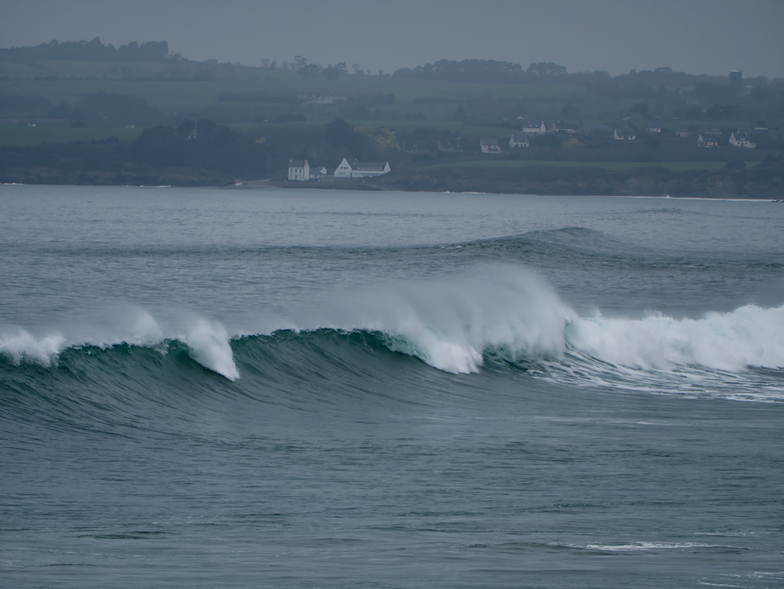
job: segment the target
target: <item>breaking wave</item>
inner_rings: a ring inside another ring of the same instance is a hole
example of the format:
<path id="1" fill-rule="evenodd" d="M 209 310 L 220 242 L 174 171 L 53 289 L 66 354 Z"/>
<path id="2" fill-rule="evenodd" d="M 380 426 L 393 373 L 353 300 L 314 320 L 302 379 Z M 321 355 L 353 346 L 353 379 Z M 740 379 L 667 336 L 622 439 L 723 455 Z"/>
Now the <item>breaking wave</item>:
<path id="1" fill-rule="evenodd" d="M 329 299 L 294 312 L 297 321 L 280 319 L 269 328 L 230 335 L 220 321 L 192 318 L 175 329 L 162 327 L 150 314 L 140 310 L 125 335 L 74 338 L 55 332 L 35 336 L 24 329 L 0 333 L 0 355 L 8 365 L 34 364 L 56 368 L 64 351 L 111 350 L 119 346 L 146 347 L 165 353 L 183 349 L 191 360 L 233 382 L 246 371 L 265 370 L 261 364 L 278 362 L 285 343 L 289 372 L 309 372 L 320 361 L 344 365 L 388 361 L 378 351 L 415 358 L 440 371 L 457 374 L 516 369 L 531 377 L 573 384 L 668 393 L 717 394 L 726 397 L 784 401 L 784 307 L 768 308 L 747 305 L 726 313 L 710 313 L 698 318 L 677 318 L 655 313 L 636 319 L 577 315 L 540 276 L 519 268 L 502 266 L 474 272 L 447 280 L 398 283 L 360 292 L 333 293 Z M 366 358 L 368 348 L 375 352 L 374 358 Z"/>

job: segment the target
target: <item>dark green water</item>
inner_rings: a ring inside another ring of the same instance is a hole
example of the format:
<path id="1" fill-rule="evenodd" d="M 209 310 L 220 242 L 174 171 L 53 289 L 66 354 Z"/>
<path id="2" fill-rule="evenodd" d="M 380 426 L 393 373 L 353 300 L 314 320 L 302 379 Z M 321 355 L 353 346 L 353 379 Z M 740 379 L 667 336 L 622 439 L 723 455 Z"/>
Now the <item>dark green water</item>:
<path id="1" fill-rule="evenodd" d="M 0 192 L 0 585 L 11 587 L 748 587 L 784 587 L 784 206 L 767 202 L 430 194 L 4 186 Z"/>

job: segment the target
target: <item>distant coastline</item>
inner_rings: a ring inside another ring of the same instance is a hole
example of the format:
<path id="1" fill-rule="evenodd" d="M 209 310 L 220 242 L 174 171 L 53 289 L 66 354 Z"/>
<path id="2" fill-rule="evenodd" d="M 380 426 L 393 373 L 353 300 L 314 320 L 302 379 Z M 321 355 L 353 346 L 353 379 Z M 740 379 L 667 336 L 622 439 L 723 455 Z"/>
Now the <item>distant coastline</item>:
<path id="1" fill-rule="evenodd" d="M 262 67 L 188 60 L 170 52 L 165 41 L 115 47 L 94 41 L 48 43 L 36 47 L 0 49 L 0 183 L 69 185 L 222 186 L 262 179 L 281 187 L 383 191 L 469 192 L 741 198 L 781 198 L 784 193 L 784 79 L 751 78 L 736 69 L 723 76 L 686 74 L 662 67 L 612 77 L 605 71 L 570 73 L 555 63 L 519 64 L 489 60 L 441 61 L 378 75 L 342 63 L 322 66 L 299 56 L 292 62 L 262 61 Z M 344 179 L 333 176 L 343 160 L 386 165 L 382 176 Z M 292 173 L 291 162 L 299 162 L 317 174 Z M 288 184 L 283 178 L 307 180 Z"/>
<path id="2" fill-rule="evenodd" d="M 453 169 L 441 174 L 432 173 L 394 174 L 364 180 L 352 179 L 328 179 L 315 182 L 295 182 L 282 179 L 244 180 L 205 170 L 151 170 L 141 173 L 115 172 L 73 172 L 44 168 L 17 170 L 0 174 L 0 184 L 15 184 L 203 187 L 243 186 L 249 188 L 269 188 L 323 190 L 346 190 L 376 192 L 390 191 L 460 193 L 535 194 L 541 195 L 681 197 L 735 199 L 784 199 L 784 171 L 776 163 L 756 169 L 673 172 L 658 167 L 635 171 L 609 173 L 598 168 L 528 168 L 526 177 L 510 174 L 497 178 L 484 178 L 471 174 L 470 167 L 462 172 Z"/>

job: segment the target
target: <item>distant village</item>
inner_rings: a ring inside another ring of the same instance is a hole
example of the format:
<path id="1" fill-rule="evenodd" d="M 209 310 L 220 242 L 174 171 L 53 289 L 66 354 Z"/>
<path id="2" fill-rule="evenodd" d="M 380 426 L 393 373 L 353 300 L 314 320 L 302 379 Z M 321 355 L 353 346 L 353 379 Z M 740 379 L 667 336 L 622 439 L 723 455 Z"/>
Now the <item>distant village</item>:
<path id="1" fill-rule="evenodd" d="M 582 145 L 579 141 L 580 135 L 611 135 L 614 140 L 628 142 L 637 140 L 639 135 L 655 136 L 667 131 L 657 121 L 646 121 L 639 131 L 633 126 L 610 127 L 605 125 L 586 127 L 576 123 L 552 122 L 548 128 L 543 120 L 535 121 L 525 119 L 518 116 L 522 132 L 511 134 L 507 146 L 511 150 L 530 148 L 533 138 L 550 134 L 563 136 L 565 146 L 578 147 Z M 310 166 L 308 160 L 299 160 L 293 159 L 289 161 L 287 180 L 297 182 L 318 181 L 329 176 L 339 179 L 362 179 L 380 176 L 391 171 L 389 162 L 363 162 L 344 158 L 331 174 L 325 166 Z M 737 148 L 756 149 L 755 135 L 769 132 L 768 126 L 763 122 L 759 122 L 746 129 L 738 129 L 732 132 L 726 142 L 722 139 L 726 134 L 716 128 L 704 130 L 676 127 L 673 134 L 680 139 L 702 148 L 718 148 L 724 145 Z M 484 154 L 499 154 L 504 152 L 497 138 L 482 138 L 479 142 L 479 151 Z M 437 144 L 438 151 L 453 153 L 461 153 L 475 150 L 464 146 L 458 141 L 439 140 Z M 636 117 L 630 116 L 630 120 Z"/>
<path id="2" fill-rule="evenodd" d="M 584 127 L 580 124 L 555 122 L 547 127 L 544 121 L 531 121 L 522 119 L 521 133 L 511 135 L 508 142 L 509 149 L 524 149 L 530 147 L 532 138 L 550 133 L 573 137 L 572 144 L 575 148 L 580 146 L 578 136 L 600 134 L 611 136 L 618 141 L 635 141 L 640 134 L 652 136 L 660 135 L 665 130 L 658 121 L 645 121 L 640 131 L 629 125 L 614 127 L 603 125 Z M 724 134 L 717 127 L 702 131 L 683 127 L 675 127 L 674 134 L 680 139 L 693 139 L 698 147 L 717 148 L 723 144 L 722 138 Z M 759 122 L 747 129 L 738 129 L 732 132 L 724 145 L 750 149 L 756 148 L 755 135 L 761 133 L 768 133 L 767 123 Z M 479 145 L 481 153 L 499 153 L 503 151 L 497 139 L 493 138 L 482 138 Z M 463 151 L 462 146 L 455 144 L 439 144 L 439 150 L 443 151 L 458 152 Z M 634 119 L 630 115 L 627 120 Z"/>
<path id="3" fill-rule="evenodd" d="M 627 125 L 613 128 L 605 125 L 585 127 L 579 124 L 554 122 L 548 128 L 543 121 L 522 121 L 520 134 L 511 134 L 508 143 L 510 149 L 529 148 L 533 137 L 551 133 L 574 137 L 574 146 L 579 146 L 577 136 L 582 135 L 600 134 L 611 135 L 616 141 L 635 141 L 639 135 L 656 136 L 667 130 L 658 121 L 644 121 L 640 132 L 634 127 Z M 698 147 L 717 148 L 723 144 L 722 138 L 724 134 L 717 127 L 702 131 L 683 127 L 675 127 L 674 134 L 680 139 L 693 139 Z M 732 132 L 724 145 L 750 149 L 756 148 L 755 135 L 761 133 L 768 133 L 767 123 L 759 122 L 747 129 L 738 129 Z M 491 138 L 484 138 L 480 140 L 481 153 L 500 153 L 502 150 L 497 139 Z M 444 151 L 460 151 L 459 146 L 451 145 L 438 146 Z M 627 120 L 642 117 L 633 117 L 638 113 L 631 113 Z"/>

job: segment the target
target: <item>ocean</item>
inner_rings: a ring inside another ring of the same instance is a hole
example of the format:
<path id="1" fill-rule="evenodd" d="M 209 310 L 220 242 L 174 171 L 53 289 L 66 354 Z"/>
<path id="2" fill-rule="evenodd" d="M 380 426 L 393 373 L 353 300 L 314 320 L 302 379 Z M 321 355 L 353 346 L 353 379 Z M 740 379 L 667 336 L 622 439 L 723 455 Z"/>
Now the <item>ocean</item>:
<path id="1" fill-rule="evenodd" d="M 127 588 L 579 588 L 784 587 L 784 204 L 769 201 L 336 191 L 236 187 L 224 188 L 0 186 L 0 585 L 4 587 Z"/>

